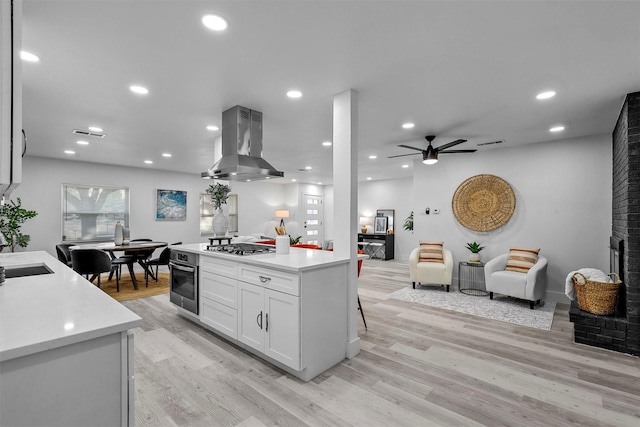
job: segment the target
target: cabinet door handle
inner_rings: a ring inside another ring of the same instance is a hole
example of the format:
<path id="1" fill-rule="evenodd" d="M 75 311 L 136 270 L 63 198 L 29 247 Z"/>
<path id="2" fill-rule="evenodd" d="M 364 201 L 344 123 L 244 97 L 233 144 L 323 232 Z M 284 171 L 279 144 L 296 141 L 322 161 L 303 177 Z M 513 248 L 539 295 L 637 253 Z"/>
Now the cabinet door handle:
<path id="1" fill-rule="evenodd" d="M 265 313 L 265 318 L 266 322 L 265 327 L 266 325 L 265 330 L 267 333 L 268 331 L 268 324 L 269 326 L 268 319 L 268 313 Z"/>
<path id="2" fill-rule="evenodd" d="M 257 315 L 256 321 L 260 329 L 262 329 L 262 316 L 263 312 L 261 311 L 258 316 Z"/>
<path id="3" fill-rule="evenodd" d="M 270 277 L 259 275 L 259 279 L 262 283 L 266 283 L 270 281 L 271 279 Z"/>

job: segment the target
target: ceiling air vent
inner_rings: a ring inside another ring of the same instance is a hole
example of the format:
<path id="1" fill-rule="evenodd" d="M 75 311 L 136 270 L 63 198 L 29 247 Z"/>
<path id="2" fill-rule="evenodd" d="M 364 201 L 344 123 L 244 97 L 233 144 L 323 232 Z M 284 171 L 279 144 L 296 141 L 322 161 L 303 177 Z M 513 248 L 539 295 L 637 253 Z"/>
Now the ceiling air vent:
<path id="1" fill-rule="evenodd" d="M 105 134 L 104 134 L 92 132 L 82 130 L 74 129 L 72 132 L 72 133 L 77 134 L 88 136 L 96 137 L 101 138 L 103 138 L 107 135 Z"/>
<path id="2" fill-rule="evenodd" d="M 494 141 L 482 143 L 478 143 L 477 146 L 483 146 L 496 144 L 500 144 L 504 142 L 503 140 L 496 140 L 498 141 Z"/>

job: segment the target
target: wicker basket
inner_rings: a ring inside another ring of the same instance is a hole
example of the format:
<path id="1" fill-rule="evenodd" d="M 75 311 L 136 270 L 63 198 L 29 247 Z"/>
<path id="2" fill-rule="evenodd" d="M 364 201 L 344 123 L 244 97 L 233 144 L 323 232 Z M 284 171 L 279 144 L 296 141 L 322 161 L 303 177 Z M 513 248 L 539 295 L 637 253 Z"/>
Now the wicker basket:
<path id="1" fill-rule="evenodd" d="M 616 305 L 619 287 L 622 282 L 616 273 L 608 274 L 614 282 L 601 282 L 589 280 L 581 273 L 576 272 L 573 277 L 574 288 L 577 296 L 578 307 L 582 310 L 593 314 L 602 315 L 608 315 L 613 313 Z"/>

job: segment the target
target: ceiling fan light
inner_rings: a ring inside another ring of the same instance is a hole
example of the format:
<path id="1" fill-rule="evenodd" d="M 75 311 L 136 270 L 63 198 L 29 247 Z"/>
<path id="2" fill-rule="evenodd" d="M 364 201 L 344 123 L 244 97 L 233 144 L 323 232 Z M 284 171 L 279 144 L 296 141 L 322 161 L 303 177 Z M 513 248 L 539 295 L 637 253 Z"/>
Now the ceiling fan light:
<path id="1" fill-rule="evenodd" d="M 429 165 L 430 165 L 434 164 L 438 162 L 438 154 L 436 150 L 430 145 L 429 146 L 423 153 L 423 163 Z"/>

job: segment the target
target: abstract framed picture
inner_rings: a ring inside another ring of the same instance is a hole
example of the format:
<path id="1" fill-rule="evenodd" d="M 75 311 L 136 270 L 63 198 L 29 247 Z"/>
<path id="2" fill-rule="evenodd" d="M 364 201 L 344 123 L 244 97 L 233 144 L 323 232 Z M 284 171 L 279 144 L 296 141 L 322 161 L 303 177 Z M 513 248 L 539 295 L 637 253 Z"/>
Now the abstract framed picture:
<path id="1" fill-rule="evenodd" d="M 156 200 L 156 221 L 186 221 L 187 205 L 187 191 L 157 189 Z"/>

